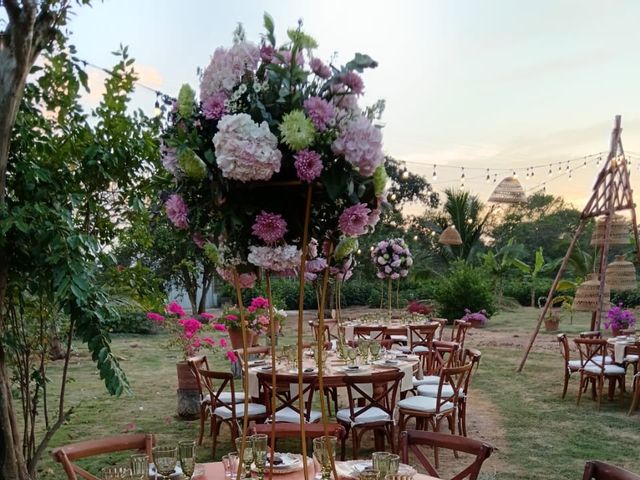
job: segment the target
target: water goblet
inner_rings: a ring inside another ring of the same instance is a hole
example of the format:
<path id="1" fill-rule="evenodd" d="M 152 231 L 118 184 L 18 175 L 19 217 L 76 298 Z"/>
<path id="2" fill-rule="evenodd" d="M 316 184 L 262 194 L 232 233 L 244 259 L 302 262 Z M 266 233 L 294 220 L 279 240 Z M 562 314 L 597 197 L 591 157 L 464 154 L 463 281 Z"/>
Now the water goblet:
<path id="1" fill-rule="evenodd" d="M 400 456 L 396 454 L 390 454 L 387 459 L 388 463 L 388 468 L 387 473 L 390 474 L 397 474 L 399 469 L 400 461 Z"/>
<path id="2" fill-rule="evenodd" d="M 347 351 L 347 356 L 350 361 L 350 365 L 353 366 L 355 366 L 355 362 L 357 355 L 357 351 L 355 348 L 351 347 L 349 347 Z"/>
<path id="3" fill-rule="evenodd" d="M 334 436 L 322 436 L 313 439 L 313 454 L 315 459 L 321 467 L 321 480 L 329 480 L 331 475 L 332 463 L 335 457 L 335 454 L 337 442 L 337 438 Z"/>
<path id="4" fill-rule="evenodd" d="M 184 474 L 187 478 L 191 478 L 193 474 L 195 468 L 196 454 L 196 441 L 180 441 L 178 444 L 178 451 L 181 468 Z"/>
<path id="5" fill-rule="evenodd" d="M 139 480 L 147 480 L 149 473 L 149 457 L 145 454 L 136 454 L 130 456 L 131 475 L 134 479 Z"/>
<path id="6" fill-rule="evenodd" d="M 379 360 L 380 357 L 381 345 L 380 343 L 376 341 L 372 341 L 371 343 L 370 341 L 369 349 L 373 360 L 375 361 Z"/>
<path id="7" fill-rule="evenodd" d="M 162 477 L 169 477 L 174 472 L 178 458 L 178 451 L 177 447 L 169 447 L 157 446 L 152 449 L 153 459 L 158 474 Z"/>
<path id="8" fill-rule="evenodd" d="M 267 455 L 268 436 L 265 434 L 256 434 L 251 437 L 253 452 L 253 460 L 256 466 L 258 480 L 263 480 Z"/>
<path id="9" fill-rule="evenodd" d="M 229 479 L 232 475 L 230 458 L 228 454 L 222 456 L 221 459 L 225 473 L 225 479 Z"/>
<path id="10" fill-rule="evenodd" d="M 119 465 L 114 466 L 109 466 L 102 468 L 101 472 L 101 476 L 103 480 L 122 480 L 127 479 L 131 477 L 131 468 L 127 466 Z"/>
<path id="11" fill-rule="evenodd" d="M 389 466 L 389 459 L 390 453 L 386 452 L 374 452 L 372 455 L 372 463 L 373 469 L 377 472 L 380 479 L 384 479 L 384 478 L 388 472 Z"/>
<path id="12" fill-rule="evenodd" d="M 239 466 L 239 459 L 238 452 L 231 452 L 227 455 L 229 459 L 230 475 L 231 478 L 235 479 Z"/>
<path id="13" fill-rule="evenodd" d="M 242 446 L 243 437 L 238 437 L 235 441 L 239 457 L 240 456 L 239 461 L 243 463 L 244 467 L 244 478 L 248 480 L 252 478 L 251 471 L 251 466 L 253 462 L 253 448 L 252 441 L 250 437 L 245 437 L 245 442 L 244 451 L 243 453 Z"/>
<path id="14" fill-rule="evenodd" d="M 366 340 L 361 340 L 358 345 L 358 352 L 361 358 L 364 365 L 366 365 L 368 360 L 369 342 L 365 341 Z"/>

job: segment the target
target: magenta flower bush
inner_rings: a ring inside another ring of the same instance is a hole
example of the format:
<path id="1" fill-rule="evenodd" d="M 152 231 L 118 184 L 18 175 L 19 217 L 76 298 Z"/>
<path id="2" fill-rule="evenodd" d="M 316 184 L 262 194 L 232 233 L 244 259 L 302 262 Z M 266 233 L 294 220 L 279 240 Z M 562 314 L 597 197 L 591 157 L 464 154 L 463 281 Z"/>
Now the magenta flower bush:
<path id="1" fill-rule="evenodd" d="M 486 310 L 481 310 L 477 312 L 472 312 L 467 308 L 464 309 L 465 314 L 462 318 L 462 320 L 472 323 L 476 323 L 482 326 L 486 325 L 488 321 L 488 315 Z"/>
<path id="2" fill-rule="evenodd" d="M 621 303 L 612 307 L 607 313 L 607 321 L 604 322 L 604 327 L 608 329 L 617 330 L 627 329 L 633 327 L 636 323 L 636 319 L 632 310 L 628 309 L 623 309 L 623 304 Z"/>
<path id="3" fill-rule="evenodd" d="M 268 299 L 261 296 L 253 298 L 248 306 L 244 307 L 244 318 L 248 329 L 253 332 L 259 335 L 267 334 L 270 330 L 270 321 L 269 312 L 270 304 Z M 234 306 L 224 310 L 222 317 L 222 325 L 225 329 L 232 330 L 241 330 L 241 314 L 239 306 Z M 274 320 L 278 320 L 282 326 L 287 315 L 285 311 L 274 308 L 273 313 Z"/>

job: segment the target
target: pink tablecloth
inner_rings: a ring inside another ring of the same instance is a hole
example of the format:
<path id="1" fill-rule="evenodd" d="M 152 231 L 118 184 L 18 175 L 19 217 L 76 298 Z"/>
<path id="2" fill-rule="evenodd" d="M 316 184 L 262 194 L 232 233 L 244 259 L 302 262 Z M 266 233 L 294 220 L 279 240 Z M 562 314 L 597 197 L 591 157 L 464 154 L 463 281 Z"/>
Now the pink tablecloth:
<path id="1" fill-rule="evenodd" d="M 192 480 L 224 480 L 224 469 L 221 462 L 212 462 L 198 465 Z M 285 474 L 273 475 L 274 480 L 304 480 L 304 473 L 301 469 L 301 471 Z M 420 474 L 416 474 L 413 480 L 437 480 L 436 477 L 432 477 L 428 475 Z M 313 479 L 314 477 L 313 461 L 309 461 L 309 479 Z M 340 462 L 336 462 L 337 466 Z"/>

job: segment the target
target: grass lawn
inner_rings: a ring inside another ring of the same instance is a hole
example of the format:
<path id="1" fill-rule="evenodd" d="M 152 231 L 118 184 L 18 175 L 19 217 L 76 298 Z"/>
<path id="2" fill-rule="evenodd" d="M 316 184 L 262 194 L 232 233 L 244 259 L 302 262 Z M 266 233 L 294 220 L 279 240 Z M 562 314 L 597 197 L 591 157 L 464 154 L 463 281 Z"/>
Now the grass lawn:
<path id="1" fill-rule="evenodd" d="M 483 479 L 581 479 L 584 462 L 589 459 L 602 459 L 640 472 L 640 414 L 628 418 L 629 392 L 622 408 L 617 398 L 611 403 L 605 399 L 601 410 L 597 411 L 589 395 L 584 396 L 580 407 L 575 406 L 577 378 L 572 378 L 566 400 L 561 400 L 562 365 L 554 334 L 541 333 L 523 373 L 514 373 L 536 320 L 536 310 L 524 308 L 497 314 L 486 329 L 473 331 L 465 344 L 482 349 L 482 359 L 479 371 L 472 381 L 468 414 L 470 436 L 481 438 L 497 446 L 494 455 L 485 463 Z M 116 399 L 107 394 L 85 348 L 78 343 L 71 369 L 72 383 L 68 389 L 67 406 L 75 405 L 74 416 L 53 438 L 52 446 L 129 431 L 156 433 L 161 444 L 197 437 L 197 422 L 180 421 L 174 418 L 176 403 L 176 383 L 175 364 L 179 356 L 166 348 L 164 336 L 113 335 L 113 348 L 121 358 L 135 394 Z M 40 465 L 40 478 L 65 478 L 62 469 L 46 455 Z M 571 325 L 567 320 L 561 324 L 561 330 L 573 334 L 588 329 L 589 319 L 587 315 L 576 315 Z M 95 473 L 104 465 L 121 461 L 116 455 L 84 463 L 84 467 Z M 218 457 L 231 450 L 228 432 L 224 427 L 218 446 Z M 199 461 L 211 461 L 210 441 L 206 439 L 199 451 Z M 61 364 L 52 365 L 51 377 L 55 379 Z M 282 343 L 293 343 L 293 336 L 284 336 Z M 283 444 L 280 449 L 296 449 L 294 444 Z M 627 375 L 627 385 L 630 389 L 631 375 Z"/>

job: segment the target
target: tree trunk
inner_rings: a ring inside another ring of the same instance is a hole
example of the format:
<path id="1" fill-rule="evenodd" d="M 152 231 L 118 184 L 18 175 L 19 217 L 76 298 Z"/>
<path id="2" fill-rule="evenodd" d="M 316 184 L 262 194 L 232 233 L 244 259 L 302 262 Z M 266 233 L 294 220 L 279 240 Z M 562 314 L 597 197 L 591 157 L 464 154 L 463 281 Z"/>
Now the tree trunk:
<path id="1" fill-rule="evenodd" d="M 50 334 L 49 355 L 50 360 L 60 360 L 65 358 L 65 350 L 60 339 L 59 333 L 56 327 L 52 326 L 49 333 Z"/>
<path id="2" fill-rule="evenodd" d="M 535 286 L 533 286 L 531 292 L 531 307 L 534 308 L 535 306 Z"/>
<path id="3" fill-rule="evenodd" d="M 207 295 L 211 286 L 213 278 L 213 272 L 209 268 L 205 267 L 203 271 L 202 278 L 202 289 L 200 299 L 199 299 L 197 312 L 198 314 L 203 313 L 206 309 L 206 303 Z"/>

